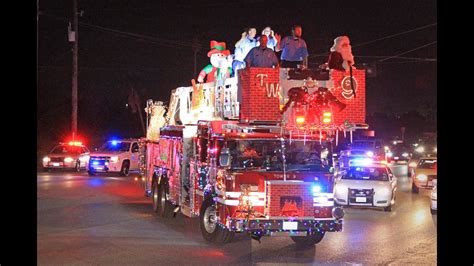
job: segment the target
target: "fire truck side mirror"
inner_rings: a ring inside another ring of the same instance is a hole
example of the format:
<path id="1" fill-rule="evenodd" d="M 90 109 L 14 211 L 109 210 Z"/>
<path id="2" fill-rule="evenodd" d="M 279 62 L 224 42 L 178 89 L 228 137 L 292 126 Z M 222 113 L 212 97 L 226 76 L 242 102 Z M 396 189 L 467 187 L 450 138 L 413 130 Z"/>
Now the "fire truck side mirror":
<path id="1" fill-rule="evenodd" d="M 230 167 L 231 157 L 230 153 L 229 148 L 222 148 L 220 154 L 219 159 L 219 163 L 221 167 Z"/>

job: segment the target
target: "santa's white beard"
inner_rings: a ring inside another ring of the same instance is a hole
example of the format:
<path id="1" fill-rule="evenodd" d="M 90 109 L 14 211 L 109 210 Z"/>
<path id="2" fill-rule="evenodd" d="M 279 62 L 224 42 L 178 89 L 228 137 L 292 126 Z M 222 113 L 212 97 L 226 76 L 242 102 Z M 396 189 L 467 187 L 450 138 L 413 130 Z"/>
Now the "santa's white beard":
<path id="1" fill-rule="evenodd" d="M 340 53 L 344 61 L 343 64 L 343 66 L 345 70 L 349 70 L 349 63 L 348 63 L 349 61 L 351 66 L 352 65 L 356 62 L 354 62 L 354 57 L 353 55 L 350 47 L 344 49 L 340 49 L 339 53 Z"/>

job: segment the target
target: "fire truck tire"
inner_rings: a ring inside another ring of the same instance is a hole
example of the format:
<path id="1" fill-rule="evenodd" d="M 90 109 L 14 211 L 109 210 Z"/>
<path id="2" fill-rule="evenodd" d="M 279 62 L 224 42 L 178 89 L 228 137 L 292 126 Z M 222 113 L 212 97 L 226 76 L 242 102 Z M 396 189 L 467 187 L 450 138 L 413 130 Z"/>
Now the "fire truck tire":
<path id="1" fill-rule="evenodd" d="M 324 238 L 325 232 L 326 231 L 322 231 L 320 232 L 314 232 L 313 234 L 306 236 L 291 236 L 291 238 L 297 245 L 308 246 L 312 246 L 318 244 Z"/>
<path id="2" fill-rule="evenodd" d="M 167 212 L 167 206 L 168 206 L 167 202 L 165 189 L 163 184 L 158 184 L 157 179 L 154 179 L 152 187 L 152 191 L 153 211 L 156 213 L 161 217 L 165 217 Z"/>
<path id="3" fill-rule="evenodd" d="M 129 161 L 124 161 L 122 164 L 121 168 L 120 173 L 121 176 L 125 176 L 125 177 L 129 176 L 129 171 L 130 165 Z"/>
<path id="4" fill-rule="evenodd" d="M 384 211 L 387 212 L 391 212 L 392 208 L 391 204 L 390 206 L 384 207 Z"/>
<path id="5" fill-rule="evenodd" d="M 217 244 L 224 244 L 230 242 L 234 238 L 234 233 L 218 224 L 216 219 L 217 217 L 217 212 L 215 204 L 212 198 L 207 198 L 203 203 L 201 207 L 199 219 L 200 219 L 200 227 L 203 238 L 207 241 Z"/>
<path id="6" fill-rule="evenodd" d="M 415 193 L 419 193 L 419 189 L 413 182 L 412 184 L 412 192 Z"/>

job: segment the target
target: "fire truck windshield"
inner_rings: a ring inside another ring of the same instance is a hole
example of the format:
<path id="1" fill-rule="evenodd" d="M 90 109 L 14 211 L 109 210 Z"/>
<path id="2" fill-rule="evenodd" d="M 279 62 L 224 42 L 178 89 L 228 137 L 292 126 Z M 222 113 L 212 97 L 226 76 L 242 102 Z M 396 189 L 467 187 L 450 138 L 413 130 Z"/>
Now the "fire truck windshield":
<path id="1" fill-rule="evenodd" d="M 261 139 L 248 139 L 246 140 L 231 140 L 227 142 L 227 147 L 231 150 L 232 161 L 231 165 L 232 169 L 245 169 L 249 168 L 253 169 L 271 171 L 283 171 L 283 162 L 286 161 L 286 171 L 329 171 L 329 161 L 330 157 L 328 143 L 316 141 L 291 140 L 293 141 L 286 140 L 282 141 L 273 139 L 269 140 Z"/>

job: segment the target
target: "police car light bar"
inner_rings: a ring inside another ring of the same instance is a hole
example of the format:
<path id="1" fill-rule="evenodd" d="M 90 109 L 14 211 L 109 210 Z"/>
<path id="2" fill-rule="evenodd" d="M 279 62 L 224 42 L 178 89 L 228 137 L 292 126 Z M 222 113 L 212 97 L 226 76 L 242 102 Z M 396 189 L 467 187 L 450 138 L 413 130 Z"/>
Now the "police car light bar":
<path id="1" fill-rule="evenodd" d="M 365 166 L 372 165 L 373 163 L 373 159 L 367 158 L 359 158 L 349 161 L 349 166 Z"/>

